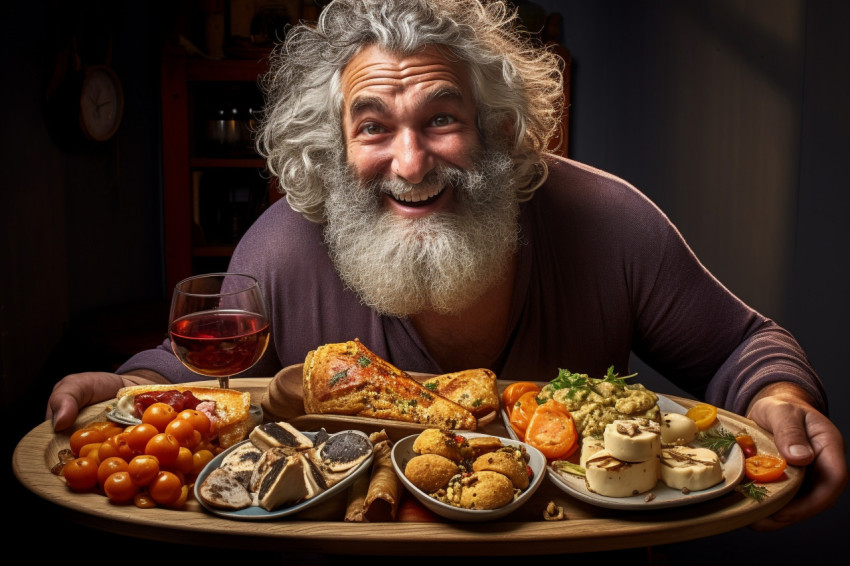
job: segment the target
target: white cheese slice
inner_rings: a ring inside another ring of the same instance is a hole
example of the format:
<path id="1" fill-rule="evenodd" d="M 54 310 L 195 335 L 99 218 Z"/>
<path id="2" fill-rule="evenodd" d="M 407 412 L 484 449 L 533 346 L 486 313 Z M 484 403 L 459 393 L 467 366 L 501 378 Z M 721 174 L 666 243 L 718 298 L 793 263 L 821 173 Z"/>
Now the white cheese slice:
<path id="1" fill-rule="evenodd" d="M 697 491 L 709 488 L 723 481 L 723 471 L 717 454 L 712 450 L 705 448 L 695 448 L 684 446 L 662 449 L 661 466 L 661 479 L 669 488 Z"/>
<path id="2" fill-rule="evenodd" d="M 590 457 L 604 448 L 604 444 L 601 438 L 591 437 L 584 437 L 581 442 L 582 442 L 579 463 L 582 468 L 586 467 L 586 462 Z"/>
<path id="3" fill-rule="evenodd" d="M 661 419 L 661 440 L 663 445 L 684 445 L 688 444 L 694 440 L 699 432 L 696 423 L 690 418 L 683 414 L 677 413 L 663 413 Z"/>
<path id="4" fill-rule="evenodd" d="M 586 474 L 585 478 L 588 490 L 603 496 L 616 497 L 627 497 L 646 492 L 654 488 L 660 475 L 660 465 L 658 457 L 653 457 L 648 460 L 640 462 L 628 462 L 615 458 L 606 448 L 595 453 L 587 461 L 585 467 Z"/>
<path id="5" fill-rule="evenodd" d="M 640 418 L 616 420 L 606 426 L 603 435 L 604 448 L 614 457 L 627 462 L 641 462 L 656 458 L 660 455 L 661 447 L 660 426 L 656 421 Z"/>

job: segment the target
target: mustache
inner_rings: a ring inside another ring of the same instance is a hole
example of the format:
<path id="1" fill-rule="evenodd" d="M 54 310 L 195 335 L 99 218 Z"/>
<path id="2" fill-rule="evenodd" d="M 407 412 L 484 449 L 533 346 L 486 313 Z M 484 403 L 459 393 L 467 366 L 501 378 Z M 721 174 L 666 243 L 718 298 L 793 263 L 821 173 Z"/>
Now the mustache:
<path id="1" fill-rule="evenodd" d="M 455 185 L 462 184 L 469 172 L 454 166 L 440 166 L 428 172 L 420 183 L 411 183 L 405 179 L 397 178 L 372 177 L 364 182 L 364 187 L 375 194 L 387 193 L 393 195 L 401 195 L 433 187 L 441 187 L 448 184 Z"/>

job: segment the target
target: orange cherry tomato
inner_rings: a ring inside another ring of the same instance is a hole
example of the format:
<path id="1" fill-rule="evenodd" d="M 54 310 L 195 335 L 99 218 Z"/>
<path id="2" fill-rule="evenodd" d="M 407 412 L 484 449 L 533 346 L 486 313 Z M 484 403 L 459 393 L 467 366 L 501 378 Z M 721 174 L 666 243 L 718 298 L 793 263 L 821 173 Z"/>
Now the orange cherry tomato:
<path id="1" fill-rule="evenodd" d="M 140 486 L 148 486 L 156 477 L 160 471 L 160 467 L 159 462 L 155 456 L 143 454 L 134 457 L 128 464 L 128 470 L 134 482 Z"/>
<path id="2" fill-rule="evenodd" d="M 783 475 L 786 468 L 786 462 L 782 457 L 760 454 L 745 459 L 745 473 L 749 479 L 762 483 L 775 481 Z"/>
<path id="3" fill-rule="evenodd" d="M 140 454 L 144 453 L 148 441 L 160 432 L 152 423 L 142 423 L 133 427 L 127 436 L 127 440 L 128 444 L 134 453 Z"/>
<path id="4" fill-rule="evenodd" d="M 100 446 L 98 450 L 99 459 L 102 461 L 111 457 L 120 457 L 128 461 L 135 455 L 128 443 L 128 437 L 130 433 L 122 432 L 105 440 Z"/>
<path id="5" fill-rule="evenodd" d="M 541 388 L 535 383 L 527 381 L 522 381 L 509 384 L 503 391 L 501 397 L 502 407 L 505 409 L 509 416 L 515 404 L 521 395 L 529 391 L 534 391 L 539 392 Z"/>
<path id="6" fill-rule="evenodd" d="M 70 449 L 75 456 L 79 456 L 81 448 L 87 444 L 100 443 L 104 441 L 108 438 L 103 431 L 96 429 L 83 428 L 74 432 L 69 439 Z"/>
<path id="7" fill-rule="evenodd" d="M 573 454 L 578 446 L 578 440 L 577 430 L 573 419 L 566 406 L 553 399 L 551 399 L 538 406 L 530 418 L 525 433 L 525 442 L 541 451 L 546 458 L 551 461 L 566 458 Z"/>
<path id="8" fill-rule="evenodd" d="M 167 404 L 159 402 L 151 404 L 144 412 L 142 418 L 142 422 L 154 425 L 160 433 L 164 432 L 167 425 L 176 417 L 177 413 L 174 408 Z"/>
<path id="9" fill-rule="evenodd" d="M 157 504 L 165 506 L 174 506 L 184 494 L 182 493 L 184 485 L 178 475 L 168 471 L 161 471 L 154 480 L 148 487 L 148 492 L 150 496 Z"/>
<path id="10" fill-rule="evenodd" d="M 156 507 L 156 502 L 152 499 L 147 491 L 139 491 L 133 498 L 134 505 L 139 508 L 147 509 Z"/>
<path id="11" fill-rule="evenodd" d="M 712 426 L 717 417 L 717 408 L 712 405 L 705 403 L 698 403 L 687 410 L 686 415 L 688 417 L 696 423 L 697 427 L 700 431 L 706 430 Z"/>
<path id="12" fill-rule="evenodd" d="M 86 491 L 95 488 L 97 484 L 98 474 L 98 463 L 95 459 L 88 457 L 81 457 L 68 462 L 63 468 L 63 474 L 67 484 L 73 491 Z"/>
<path id="13" fill-rule="evenodd" d="M 128 471 L 121 471 L 110 474 L 103 485 L 103 489 L 106 495 L 112 502 L 119 503 L 126 503 L 132 500 L 140 492 L 140 487 L 134 483 Z"/>
<path id="14" fill-rule="evenodd" d="M 193 464 L 192 475 L 198 476 L 206 466 L 215 456 L 210 450 L 203 449 L 193 453 Z"/>
<path id="15" fill-rule="evenodd" d="M 96 457 L 99 446 L 103 443 L 90 443 L 92 444 L 87 444 L 82 447 L 79 452 L 78 457 L 84 457 L 89 455 L 93 450 Z"/>
<path id="16" fill-rule="evenodd" d="M 743 433 L 741 433 L 736 436 L 736 442 L 741 449 L 743 453 L 745 458 L 748 458 L 757 455 L 758 452 L 754 441 L 751 435 Z"/>
<path id="17" fill-rule="evenodd" d="M 145 453 L 156 457 L 159 462 L 160 466 L 170 466 L 177 460 L 179 453 L 180 446 L 177 440 L 171 435 L 167 433 L 159 433 L 150 439 L 147 444 L 145 449 Z"/>
<path id="18" fill-rule="evenodd" d="M 192 423 L 193 428 L 198 431 L 205 438 L 210 437 L 212 430 L 211 421 L 205 413 L 194 409 L 185 409 L 177 415 L 176 419 L 187 420 Z"/>
<path id="19" fill-rule="evenodd" d="M 186 419 L 174 418 L 166 427 L 164 432 L 173 436 L 182 447 L 186 447 L 193 448 L 197 444 L 195 434 L 195 429 L 191 420 Z"/>
<path id="20" fill-rule="evenodd" d="M 184 476 L 191 474 L 193 472 L 194 466 L 193 453 L 187 448 L 180 445 L 177 458 L 169 467 L 179 472 Z"/>
<path id="21" fill-rule="evenodd" d="M 537 408 L 538 404 L 536 391 L 527 391 L 521 395 L 515 403 L 511 412 L 509 421 L 512 428 L 520 440 L 524 439 L 527 426 L 532 415 Z"/>
<path id="22" fill-rule="evenodd" d="M 128 462 L 119 457 L 108 457 L 99 464 L 97 472 L 98 484 L 103 488 L 109 476 L 120 471 L 126 471 L 130 468 Z"/>

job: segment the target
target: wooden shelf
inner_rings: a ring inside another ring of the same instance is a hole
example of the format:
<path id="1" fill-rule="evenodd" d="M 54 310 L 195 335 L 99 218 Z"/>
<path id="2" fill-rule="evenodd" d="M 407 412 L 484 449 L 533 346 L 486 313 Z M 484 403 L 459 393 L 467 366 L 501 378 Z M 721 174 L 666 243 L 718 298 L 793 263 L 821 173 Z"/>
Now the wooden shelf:
<path id="1" fill-rule="evenodd" d="M 235 239 L 273 199 L 274 195 L 269 182 L 264 178 L 265 161 L 245 148 L 232 156 L 205 152 L 210 145 L 200 138 L 207 117 L 204 112 L 223 93 L 234 92 L 261 99 L 257 82 L 260 75 L 268 69 L 265 56 L 254 60 L 211 60 L 189 57 L 181 50 L 172 46 L 163 51 L 161 65 L 162 139 L 164 234 L 166 253 L 166 284 L 170 287 L 204 267 L 210 262 L 197 260 L 227 260 L 235 248 Z M 211 226 L 199 226 L 196 221 L 205 217 L 198 209 L 199 194 L 204 194 L 206 211 L 234 207 L 233 217 L 238 219 L 239 229 L 230 237 L 217 218 Z M 212 185 L 212 193 L 199 189 L 197 179 L 208 169 L 216 172 L 210 179 L 220 178 L 218 186 Z M 255 192 L 259 185 L 260 196 L 248 197 L 241 191 L 243 187 L 251 187 Z M 216 243 L 204 246 L 204 232 Z M 232 182 L 235 193 L 222 189 Z M 251 209 L 246 216 L 245 209 L 249 204 Z M 238 202 L 229 200 L 238 195 Z"/>

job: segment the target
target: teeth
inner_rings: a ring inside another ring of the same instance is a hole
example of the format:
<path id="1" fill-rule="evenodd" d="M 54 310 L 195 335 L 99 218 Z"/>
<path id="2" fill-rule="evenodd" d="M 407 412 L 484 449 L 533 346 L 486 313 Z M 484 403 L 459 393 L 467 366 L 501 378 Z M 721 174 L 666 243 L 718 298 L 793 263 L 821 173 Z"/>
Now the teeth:
<path id="1" fill-rule="evenodd" d="M 414 203 L 424 201 L 432 198 L 441 193 L 444 187 L 435 187 L 431 188 L 416 190 L 402 194 L 392 194 L 393 198 L 402 202 Z"/>

